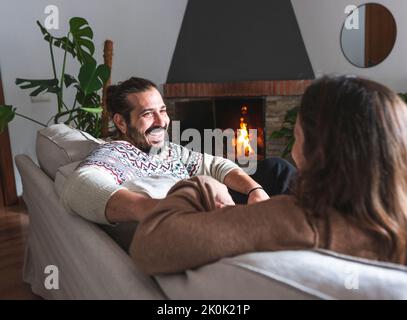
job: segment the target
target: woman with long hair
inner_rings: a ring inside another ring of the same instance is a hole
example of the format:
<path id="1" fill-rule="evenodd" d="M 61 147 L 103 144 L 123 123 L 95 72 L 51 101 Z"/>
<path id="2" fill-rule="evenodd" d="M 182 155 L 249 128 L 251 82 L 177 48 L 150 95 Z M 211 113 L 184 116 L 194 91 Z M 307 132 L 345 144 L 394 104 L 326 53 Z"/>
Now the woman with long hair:
<path id="1" fill-rule="evenodd" d="M 306 91 L 302 99 L 295 128 L 296 141 L 292 153 L 298 172 L 290 195 L 278 195 L 258 204 L 234 206 L 225 186 L 207 177 L 197 177 L 179 182 L 172 188 L 167 197 L 152 210 L 147 219 L 141 222 L 134 236 L 130 252 L 136 263 L 149 274 L 176 272 L 213 262 L 225 256 L 232 256 L 248 252 L 321 248 L 360 257 L 403 264 L 407 264 L 407 106 L 396 94 L 381 84 L 362 78 L 341 76 L 333 78 L 325 77 L 315 81 Z"/>

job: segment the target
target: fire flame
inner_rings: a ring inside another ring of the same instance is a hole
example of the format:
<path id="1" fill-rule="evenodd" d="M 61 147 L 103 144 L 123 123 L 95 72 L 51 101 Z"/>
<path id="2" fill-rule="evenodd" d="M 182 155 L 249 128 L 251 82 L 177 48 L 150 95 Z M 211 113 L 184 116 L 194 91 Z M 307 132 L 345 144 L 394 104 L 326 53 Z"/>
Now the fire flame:
<path id="1" fill-rule="evenodd" d="M 247 127 L 248 125 L 244 117 L 247 113 L 247 108 L 246 106 L 242 106 L 241 110 L 242 116 L 240 119 L 240 130 L 238 130 L 237 138 L 236 141 L 237 153 L 237 157 L 241 157 L 243 156 L 247 157 L 253 153 L 253 149 L 250 145 L 250 140 L 249 133 Z"/>

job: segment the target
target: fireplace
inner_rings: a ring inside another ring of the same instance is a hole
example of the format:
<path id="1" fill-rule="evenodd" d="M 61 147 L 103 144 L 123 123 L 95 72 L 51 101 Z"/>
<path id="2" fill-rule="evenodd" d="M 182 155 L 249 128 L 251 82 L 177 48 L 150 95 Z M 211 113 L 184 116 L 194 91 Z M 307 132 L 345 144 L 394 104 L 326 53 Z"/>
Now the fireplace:
<path id="1" fill-rule="evenodd" d="M 301 96 L 308 85 L 315 76 L 303 41 L 294 10 L 290 1 L 258 1 L 254 4 L 245 0 L 207 0 L 188 2 L 164 88 L 164 95 L 172 120 L 180 120 L 183 128 L 195 128 L 201 132 L 205 129 L 224 128 L 238 129 L 242 127 L 257 129 L 258 137 L 255 142 L 258 152 L 258 158 L 280 156 L 286 145 L 285 139 L 271 139 L 271 133 L 281 128 L 286 112 L 299 104 Z M 250 151 L 245 145 L 243 152 Z M 246 110 L 247 114 L 242 115 L 242 110 Z M 243 122 L 239 121 L 243 115 Z"/>
<path id="2" fill-rule="evenodd" d="M 192 128 L 198 131 L 201 139 L 200 145 L 205 145 L 204 139 L 209 135 L 204 131 L 219 129 L 224 133 L 228 129 L 234 131 L 233 139 L 227 140 L 226 137 L 222 141 L 223 152 L 222 156 L 227 157 L 232 147 L 235 151 L 235 156 L 243 156 L 247 157 L 256 153 L 258 159 L 264 159 L 265 155 L 264 126 L 264 116 L 266 101 L 263 97 L 252 98 L 244 97 L 223 97 L 221 98 L 187 98 L 171 100 L 170 105 L 170 111 L 172 120 L 177 120 L 180 124 L 180 132 L 184 132 L 188 129 Z M 189 139 L 181 139 L 180 142 L 183 146 L 190 144 L 192 137 Z M 212 141 L 212 150 L 205 150 L 215 155 L 215 141 Z"/>
<path id="3" fill-rule="evenodd" d="M 246 157 L 251 151 L 249 147 L 254 146 L 258 160 L 275 156 L 280 156 L 285 147 L 286 142 L 284 138 L 275 140 L 270 137 L 272 132 L 281 128 L 287 111 L 299 105 L 302 93 L 312 80 L 283 80 L 281 81 L 255 81 L 235 83 L 174 83 L 164 85 L 164 96 L 171 119 L 180 121 L 180 127 L 181 133 L 187 129 L 192 128 L 198 131 L 202 140 L 205 136 L 205 129 L 219 129 L 223 130 L 230 129 L 234 130 L 234 139 L 233 143 L 235 155 L 238 156 L 239 151 L 243 151 Z M 252 129 L 257 129 L 257 136 L 246 135 L 242 129 L 247 129 L 248 133 Z M 228 150 L 224 147 L 223 156 L 227 156 Z M 187 145 L 190 141 L 181 141 L 182 145 Z M 213 149 L 205 152 L 215 153 Z M 247 139 L 250 144 L 246 145 Z"/>

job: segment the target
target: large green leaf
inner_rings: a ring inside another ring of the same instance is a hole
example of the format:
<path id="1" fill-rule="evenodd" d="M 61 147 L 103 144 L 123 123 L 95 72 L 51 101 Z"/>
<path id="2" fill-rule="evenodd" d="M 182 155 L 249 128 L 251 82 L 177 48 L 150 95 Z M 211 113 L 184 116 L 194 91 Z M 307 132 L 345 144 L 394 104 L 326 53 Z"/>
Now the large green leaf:
<path id="1" fill-rule="evenodd" d="M 101 98 L 100 95 L 97 94 L 97 92 L 93 92 L 93 93 L 86 95 L 84 93 L 78 84 L 74 85 L 74 86 L 77 90 L 76 99 L 79 104 L 83 106 L 95 106 L 100 105 Z"/>
<path id="2" fill-rule="evenodd" d="M 280 130 L 272 132 L 271 136 L 270 137 L 274 139 L 276 139 L 281 138 L 285 136 L 283 132 L 280 131 L 282 130 Z"/>
<path id="3" fill-rule="evenodd" d="M 291 128 L 284 127 L 277 131 L 275 131 L 271 134 L 271 138 L 276 138 L 289 137 L 293 136 L 293 129 Z"/>
<path id="4" fill-rule="evenodd" d="M 44 92 L 58 93 L 59 91 L 58 80 L 56 79 L 33 80 L 29 79 L 25 79 L 17 78 L 15 82 L 17 86 L 18 85 L 19 85 L 21 89 L 25 89 L 36 88 L 35 90 L 30 93 L 30 96 L 37 96 L 39 93 Z"/>
<path id="5" fill-rule="evenodd" d="M 96 114 L 101 114 L 103 112 L 103 108 L 99 106 L 97 107 L 92 106 L 90 107 L 81 107 L 80 109 L 86 112 Z"/>
<path id="6" fill-rule="evenodd" d="M 281 156 L 284 158 L 285 158 L 291 153 L 293 146 L 295 142 L 295 139 L 292 137 L 287 143 L 287 144 Z"/>
<path id="7" fill-rule="evenodd" d="M 9 122 L 12 121 L 15 115 L 15 110 L 17 110 L 10 105 L 0 105 L 0 133 L 2 133 L 6 127 Z"/>
<path id="8" fill-rule="evenodd" d="M 92 41 L 93 37 L 93 32 L 88 23 L 84 18 L 78 17 L 74 17 L 69 20 L 70 28 L 70 32 L 73 37 L 73 41 L 77 55 L 78 55 L 78 59 L 81 64 L 88 63 L 94 60 L 92 57 L 94 53 L 95 49 L 94 45 Z"/>
<path id="9" fill-rule="evenodd" d="M 285 117 L 285 122 L 286 122 L 293 125 L 295 124 L 298 112 L 298 107 L 295 107 L 295 108 L 288 110 Z"/>
<path id="10" fill-rule="evenodd" d="M 37 20 L 37 25 L 38 25 L 41 31 L 44 36 L 44 40 L 45 40 L 55 46 L 64 50 L 66 49 L 73 57 L 76 57 L 75 47 L 74 43 L 65 36 L 63 37 L 55 37 L 49 33 L 47 29 L 41 25 L 42 24 L 38 21 Z"/>
<path id="11" fill-rule="evenodd" d="M 78 78 L 79 80 L 79 84 L 85 96 L 97 91 L 102 88 L 104 83 L 108 80 L 110 74 L 110 70 L 108 66 L 104 64 L 100 65 L 96 67 L 96 62 L 95 61 L 83 64 L 80 70 Z"/>

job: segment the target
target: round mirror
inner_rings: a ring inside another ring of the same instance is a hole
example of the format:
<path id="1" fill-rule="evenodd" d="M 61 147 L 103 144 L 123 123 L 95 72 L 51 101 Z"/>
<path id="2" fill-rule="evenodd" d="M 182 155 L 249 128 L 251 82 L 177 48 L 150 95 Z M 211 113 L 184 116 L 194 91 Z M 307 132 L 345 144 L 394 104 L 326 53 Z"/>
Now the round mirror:
<path id="1" fill-rule="evenodd" d="M 391 52 L 395 43 L 397 33 L 395 19 L 389 10 L 385 7 L 379 4 L 373 3 L 368 3 L 358 7 L 354 6 L 350 6 L 346 8 L 347 17 L 342 28 L 341 35 L 341 47 L 344 55 L 350 63 L 361 68 L 367 68 L 375 66 L 382 62 Z"/>

